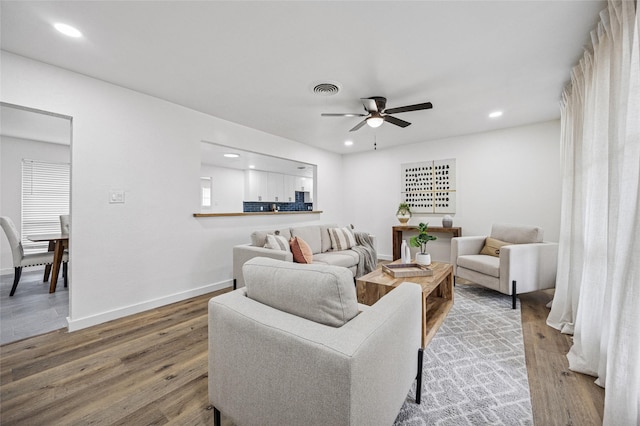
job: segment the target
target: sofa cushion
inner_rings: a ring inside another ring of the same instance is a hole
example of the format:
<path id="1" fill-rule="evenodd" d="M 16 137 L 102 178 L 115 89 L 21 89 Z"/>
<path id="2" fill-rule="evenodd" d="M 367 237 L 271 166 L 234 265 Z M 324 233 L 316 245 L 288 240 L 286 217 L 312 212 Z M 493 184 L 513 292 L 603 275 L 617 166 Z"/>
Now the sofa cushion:
<path id="1" fill-rule="evenodd" d="M 539 243 L 543 241 L 543 229 L 539 227 L 514 225 L 499 224 L 495 224 L 492 226 L 491 237 L 500 240 L 516 244 L 531 243 Z"/>
<path id="2" fill-rule="evenodd" d="M 284 237 L 288 241 L 291 237 L 290 229 L 285 227 L 280 229 L 275 230 L 255 231 L 251 234 L 251 245 L 259 247 L 264 247 L 266 243 L 266 236 L 269 234 L 276 235 L 280 235 Z"/>
<path id="3" fill-rule="evenodd" d="M 290 246 L 293 257 L 294 262 L 301 263 L 305 263 L 309 264 L 313 262 L 313 256 L 312 251 L 308 244 L 300 237 L 295 237 L 290 240 Z"/>
<path id="4" fill-rule="evenodd" d="M 328 251 L 331 250 L 331 241 L 329 233 L 329 229 L 338 227 L 338 225 L 336 224 L 328 224 L 326 225 L 320 225 L 321 233 L 321 252 L 323 253 Z"/>
<path id="5" fill-rule="evenodd" d="M 305 241 L 309 245 L 311 249 L 313 254 L 320 253 L 322 252 L 322 247 L 321 230 L 320 226 L 314 225 L 310 226 L 307 226 L 291 228 L 291 237 L 299 237 Z"/>
<path id="6" fill-rule="evenodd" d="M 313 254 L 313 264 L 324 264 L 340 266 L 344 267 L 349 268 L 358 264 L 359 260 L 359 254 L 352 250 L 346 250 L 342 251 L 330 251 L 325 253 Z"/>
<path id="7" fill-rule="evenodd" d="M 505 245 L 509 245 L 510 243 L 502 241 L 489 237 L 485 239 L 485 244 L 480 253 L 481 254 L 492 256 L 499 257 L 500 252 L 500 248 Z"/>
<path id="8" fill-rule="evenodd" d="M 358 314 L 358 307 L 355 288 L 353 284 L 353 276 L 348 269 L 336 266 L 324 265 L 304 265 L 260 257 L 256 257 L 246 262 L 243 267 L 243 272 L 248 297 L 259 302 L 285 312 L 319 323 L 339 328 Z"/>
<path id="9" fill-rule="evenodd" d="M 465 255 L 457 257 L 457 265 L 461 267 L 480 272 L 484 274 L 499 278 L 500 264 L 500 259 L 497 257 L 485 255 Z"/>
<path id="10" fill-rule="evenodd" d="M 332 250 L 340 251 L 349 249 L 356 245 L 355 237 L 351 231 L 346 227 L 341 228 L 330 228 L 329 231 L 331 242 Z"/>
<path id="11" fill-rule="evenodd" d="M 284 237 L 280 235 L 274 235 L 268 234 L 266 237 L 266 242 L 264 246 L 266 248 L 290 252 L 290 245 L 288 240 Z"/>

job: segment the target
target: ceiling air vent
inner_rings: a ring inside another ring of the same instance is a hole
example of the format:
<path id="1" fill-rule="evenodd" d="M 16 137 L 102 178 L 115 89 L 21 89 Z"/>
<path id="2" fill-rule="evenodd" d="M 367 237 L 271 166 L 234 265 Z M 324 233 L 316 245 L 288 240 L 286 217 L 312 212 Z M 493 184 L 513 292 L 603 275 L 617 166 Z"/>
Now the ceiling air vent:
<path id="1" fill-rule="evenodd" d="M 312 90 L 316 94 L 323 96 L 330 96 L 334 95 L 338 93 L 340 89 L 338 85 L 334 83 L 328 82 L 323 82 L 314 85 Z"/>

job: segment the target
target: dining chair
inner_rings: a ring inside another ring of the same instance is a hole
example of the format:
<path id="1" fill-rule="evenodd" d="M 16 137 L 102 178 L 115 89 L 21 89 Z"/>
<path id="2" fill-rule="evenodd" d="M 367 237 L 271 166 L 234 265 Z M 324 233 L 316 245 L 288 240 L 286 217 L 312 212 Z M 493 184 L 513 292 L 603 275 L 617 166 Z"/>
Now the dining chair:
<path id="1" fill-rule="evenodd" d="M 43 265 L 51 265 L 53 261 L 54 252 L 45 252 L 29 254 L 24 255 L 24 249 L 18 232 L 12 220 L 9 217 L 3 216 L 0 219 L 0 223 L 7 237 L 12 252 L 14 269 L 15 271 L 13 285 L 9 296 L 13 296 L 18 285 L 22 272 L 22 268 Z M 63 270 L 65 285 L 67 285 L 67 271 L 66 264 L 69 256 L 65 253 L 62 260 L 64 263 Z"/>
<path id="2" fill-rule="evenodd" d="M 63 236 L 67 236 L 69 235 L 70 227 L 70 216 L 68 215 L 60 215 L 60 218 L 61 232 Z"/>

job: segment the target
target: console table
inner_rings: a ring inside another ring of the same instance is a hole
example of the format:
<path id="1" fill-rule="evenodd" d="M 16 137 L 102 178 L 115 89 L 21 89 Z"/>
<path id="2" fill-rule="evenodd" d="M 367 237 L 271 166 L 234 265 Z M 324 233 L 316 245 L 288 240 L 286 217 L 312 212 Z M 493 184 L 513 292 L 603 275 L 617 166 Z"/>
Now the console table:
<path id="1" fill-rule="evenodd" d="M 404 231 L 417 231 L 419 226 L 404 225 L 392 226 L 393 257 L 393 260 L 400 259 L 401 255 L 402 235 Z M 450 234 L 454 237 L 460 237 L 462 234 L 462 227 L 454 227 L 448 228 L 440 227 L 436 227 L 428 226 L 428 233 L 445 233 Z"/>

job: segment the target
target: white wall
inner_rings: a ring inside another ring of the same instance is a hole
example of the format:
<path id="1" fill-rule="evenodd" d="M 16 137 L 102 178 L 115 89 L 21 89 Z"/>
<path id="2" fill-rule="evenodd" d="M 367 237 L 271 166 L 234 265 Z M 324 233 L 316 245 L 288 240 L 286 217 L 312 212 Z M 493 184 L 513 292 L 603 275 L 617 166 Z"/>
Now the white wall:
<path id="1" fill-rule="evenodd" d="M 220 213 L 231 212 L 243 212 L 244 188 L 244 183 L 245 175 L 243 170 L 218 167 L 206 164 L 201 164 L 201 177 L 211 177 L 211 197 L 212 203 L 210 208 L 201 208 L 202 212 Z"/>
<path id="2" fill-rule="evenodd" d="M 543 226 L 546 240 L 558 242 L 561 190 L 560 149 L 560 121 L 551 121 L 533 125 L 413 144 L 391 149 L 349 155 L 344 157 L 345 197 L 345 220 L 377 234 L 379 255 L 383 258 L 392 258 L 391 227 L 400 223 L 394 216 L 401 198 L 401 163 L 457 158 L 457 212 L 453 215 L 454 225 L 462 227 L 463 235 L 488 235 L 493 223 L 506 223 Z M 440 238 L 427 246 L 437 260 L 449 259 L 449 237 L 443 234 L 433 234 Z M 412 216 L 410 226 L 427 221 L 433 226 L 442 226 L 441 215 Z"/>
<path id="3" fill-rule="evenodd" d="M 340 156 L 209 116 L 168 102 L 3 51 L 1 61 L 2 101 L 67 115 L 73 117 L 72 167 L 70 266 L 70 329 L 76 329 L 169 303 L 230 285 L 232 278 L 232 246 L 249 241 L 251 230 L 295 223 L 342 222 L 343 203 L 340 189 L 342 181 L 342 161 Z M 280 215 L 218 218 L 195 218 L 191 215 L 200 209 L 200 143 L 203 139 L 213 142 L 318 165 L 318 208 L 326 213 L 319 215 Z M 125 204 L 108 204 L 108 190 L 125 190 Z"/>
<path id="4" fill-rule="evenodd" d="M 19 232 L 21 232 L 21 216 L 22 160 L 27 159 L 51 162 L 68 163 L 70 159 L 70 147 L 65 145 L 35 141 L 4 136 L 0 136 L 0 216 L 7 216 L 11 218 Z M 11 250 L 6 237 L 0 236 L 0 274 L 14 274 Z"/>

